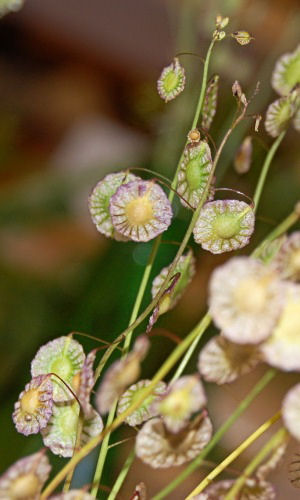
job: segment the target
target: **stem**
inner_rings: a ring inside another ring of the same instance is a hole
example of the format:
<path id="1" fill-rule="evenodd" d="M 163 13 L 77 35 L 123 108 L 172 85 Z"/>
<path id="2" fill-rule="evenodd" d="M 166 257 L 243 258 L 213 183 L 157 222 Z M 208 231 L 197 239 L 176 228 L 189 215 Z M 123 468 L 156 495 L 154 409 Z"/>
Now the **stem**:
<path id="1" fill-rule="evenodd" d="M 241 476 L 235 482 L 233 486 L 223 500 L 234 500 L 238 498 L 238 494 L 243 486 L 245 482 L 253 473 L 264 459 L 271 453 L 273 449 L 275 449 L 285 440 L 287 435 L 287 431 L 282 427 L 277 431 L 263 447 L 254 457 L 245 469 Z"/>
<path id="2" fill-rule="evenodd" d="M 184 500 L 189 500 L 204 490 L 212 481 L 216 477 L 229 465 L 244 451 L 276 422 L 278 421 L 281 416 L 281 411 L 279 411 L 269 419 L 257 429 L 245 440 L 212 471 L 204 478 L 201 482 Z"/>
<path id="3" fill-rule="evenodd" d="M 160 500 L 164 498 L 168 495 L 178 486 L 193 472 L 199 467 L 203 460 L 216 445 L 227 431 L 248 407 L 256 397 L 267 385 L 273 378 L 277 372 L 273 369 L 269 369 L 238 406 L 230 416 L 216 432 L 209 443 L 202 451 L 179 475 L 161 491 L 152 498 L 152 500 Z"/>
<path id="4" fill-rule="evenodd" d="M 204 332 L 205 331 L 200 331 L 198 335 L 190 346 L 177 369 L 170 382 L 170 384 L 177 380 L 181 375 L 195 350 Z"/>
<path id="5" fill-rule="evenodd" d="M 104 438 L 102 443 L 94 476 L 93 485 L 91 490 L 91 494 L 95 499 L 97 496 L 98 490 L 104 466 L 108 448 L 110 436 L 110 433 L 107 433 Z M 106 428 L 110 427 L 114 419 L 115 411 L 117 405 L 117 401 L 113 406 L 109 414 L 107 419 Z"/>
<path id="6" fill-rule="evenodd" d="M 133 462 L 135 457 L 135 453 L 133 449 L 128 456 L 118 476 L 107 500 L 115 500 L 116 497 L 124 481 L 131 466 Z"/>
<path id="7" fill-rule="evenodd" d="M 281 142 L 285 135 L 286 131 L 283 131 L 277 138 L 273 143 L 266 156 L 259 178 L 255 191 L 253 198 L 255 206 L 254 205 L 254 210 L 256 213 L 260 199 L 265 182 L 271 162 Z"/>
<path id="8" fill-rule="evenodd" d="M 107 434 L 115 429 L 136 409 L 140 406 L 147 397 L 151 394 L 157 383 L 163 379 L 172 368 L 196 337 L 201 329 L 205 330 L 211 321 L 209 314 L 207 313 L 200 322 L 189 334 L 175 349 L 163 364 L 154 377 L 151 382 L 128 408 L 114 420 L 112 424 L 104 429 L 99 435 L 93 438 L 84 446 L 79 451 L 58 473 L 48 485 L 42 493 L 40 499 L 42 500 L 47 498 L 56 488 L 69 472 L 73 468 L 100 443 Z"/>
<path id="9" fill-rule="evenodd" d="M 79 415 L 76 433 L 76 439 L 75 443 L 74 452 L 75 454 L 80 448 L 80 443 L 83 426 L 84 417 L 81 407 Z M 75 469 L 75 468 L 71 469 L 71 470 L 66 478 L 64 486 L 62 491 L 64 493 L 68 492 L 70 487 Z"/>
<path id="10" fill-rule="evenodd" d="M 202 109 L 207 83 L 208 68 L 211 55 L 215 42 L 214 38 L 211 42 L 209 47 L 207 53 L 204 65 L 202 85 L 198 101 L 194 118 L 191 129 L 193 130 L 197 125 Z"/>

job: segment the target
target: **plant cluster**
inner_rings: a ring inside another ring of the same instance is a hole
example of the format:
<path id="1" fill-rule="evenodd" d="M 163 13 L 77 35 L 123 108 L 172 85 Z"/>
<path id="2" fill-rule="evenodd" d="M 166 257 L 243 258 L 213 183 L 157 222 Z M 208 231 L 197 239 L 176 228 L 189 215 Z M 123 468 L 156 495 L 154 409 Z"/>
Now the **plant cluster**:
<path id="1" fill-rule="evenodd" d="M 217 199 L 220 189 L 215 187 L 222 150 L 232 132 L 246 118 L 255 119 L 254 133 L 258 132 L 261 115 L 246 115 L 251 101 L 236 80 L 231 88 L 237 105 L 235 118 L 215 153 L 209 130 L 217 108 L 219 76 L 215 74 L 208 83 L 209 62 L 214 46 L 228 36 L 225 29 L 230 19 L 218 16 L 204 64 L 202 84 L 193 122 L 173 180 L 161 183 L 171 189 L 168 197 L 161 186 L 159 173 L 146 180 L 133 173 L 134 169 L 109 174 L 95 186 L 89 199 L 89 211 L 99 233 L 121 242 L 132 241 L 141 243 L 154 240 L 153 249 L 141 283 L 129 325 L 106 349 L 94 369 L 99 347 L 86 354 L 74 334 L 53 339 L 39 349 L 31 363 L 31 378 L 15 405 L 13 418 L 17 431 L 27 435 L 41 433 L 45 448 L 15 463 L 0 478 L 0 499 L 91 499 L 97 497 L 112 431 L 122 424 L 130 426 L 135 433 L 135 445 L 110 492 L 109 500 L 116 498 L 136 454 L 148 467 L 165 468 L 189 463 L 183 471 L 154 498 L 158 500 L 171 493 L 197 467 L 246 408 L 275 375 L 277 370 L 300 372 L 300 231 L 285 234 L 300 217 L 299 202 L 291 214 L 248 256 L 235 255 L 213 271 L 209 282 L 207 314 L 178 345 L 151 380 L 140 379 L 141 365 L 151 346 L 149 333 L 159 317 L 174 308 L 195 274 L 196 258 L 188 243 L 192 234 L 196 244 L 206 251 L 217 254 L 239 250 L 248 245 L 255 228 L 256 213 L 270 164 L 291 123 L 299 131 L 300 107 L 300 47 L 278 59 L 272 77 L 272 86 L 279 96 L 266 111 L 265 128 L 274 141 L 267 154 L 252 199 L 232 188 L 224 191 L 229 198 Z M 186 497 L 201 500 L 246 498 L 273 499 L 276 491 L 266 477 L 276 466 L 284 453 L 290 435 L 300 441 L 300 382 L 286 394 L 280 411 L 261 426 L 222 462 Z M 271 367 L 223 425 L 214 432 L 203 381 L 227 385 L 263 362 Z M 173 221 L 172 199 L 176 193 L 185 208 L 193 213 L 174 260 L 152 280 L 152 301 L 138 317 L 139 309 L 163 234 Z M 269 440 L 238 478 L 211 483 L 231 462 L 281 417 L 284 424 Z M 175 98 L 184 90 L 186 75 L 178 57 L 161 72 L 157 90 L 166 103 Z M 77 464 L 99 443 L 102 443 L 93 483 L 79 490 L 70 489 L 72 474 Z M 246 173 L 251 166 L 252 137 L 247 135 L 235 157 L 235 169 L 242 174 Z M 186 374 L 185 369 L 211 321 L 221 332 L 208 341 L 199 353 L 196 373 Z M 50 473 L 50 466 L 45 447 L 54 454 L 71 459 L 42 491 Z M 245 30 L 230 34 L 241 45 L 247 45 L 253 38 Z M 133 330 L 148 317 L 147 331 L 132 342 Z M 133 493 L 132 499 L 146 499 L 146 486 L 140 482 Z M 115 349 L 121 350 L 120 358 L 107 368 L 110 356 Z M 180 362 L 171 380 L 164 380 L 179 360 Z M 54 491 L 65 478 L 64 490 L 55 496 Z M 98 379 L 94 408 L 90 400 Z M 300 476 L 295 469 L 291 480 L 296 484 Z M 105 427 L 102 418 L 108 414 Z"/>

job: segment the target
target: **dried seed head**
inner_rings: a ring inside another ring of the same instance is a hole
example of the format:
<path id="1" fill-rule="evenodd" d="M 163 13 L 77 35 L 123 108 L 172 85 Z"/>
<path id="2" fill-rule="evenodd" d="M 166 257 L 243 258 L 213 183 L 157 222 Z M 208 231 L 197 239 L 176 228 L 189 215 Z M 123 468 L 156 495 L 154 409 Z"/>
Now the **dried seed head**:
<path id="1" fill-rule="evenodd" d="M 239 493 L 238 500 L 275 500 L 276 496 L 275 490 L 272 484 L 266 481 L 260 480 L 256 478 L 247 478 L 242 488 Z M 225 500 L 226 495 L 233 486 L 235 482 L 234 480 L 224 480 L 214 483 L 207 488 L 200 494 L 194 497 L 193 496 L 193 500 Z"/>
<path id="2" fill-rule="evenodd" d="M 164 394 L 167 386 L 164 382 L 159 382 L 156 386 L 153 391 L 135 411 L 124 420 L 128 425 L 133 426 L 139 425 L 153 417 L 158 414 L 158 409 L 155 408 L 153 404 L 154 403 L 161 398 L 162 394 Z M 121 397 L 118 404 L 118 408 L 117 412 L 120 414 L 127 410 L 128 407 L 142 394 L 143 390 L 150 385 L 151 381 L 149 380 L 141 380 L 130 387 Z"/>
<path id="3" fill-rule="evenodd" d="M 75 377 L 82 369 L 85 357 L 82 346 L 70 336 L 63 336 L 47 343 L 39 349 L 31 364 L 31 373 L 33 377 L 44 374 L 55 373 L 65 381 L 69 386 L 73 387 L 73 381 Z M 73 400 L 73 395 L 69 390 L 57 377 L 53 376 L 52 378 L 53 386 L 53 397 L 55 402 Z"/>
<path id="4" fill-rule="evenodd" d="M 71 457 L 73 454 L 76 441 L 79 413 L 79 405 L 75 400 L 74 402 L 60 403 L 54 405 L 52 416 L 46 428 L 42 430 L 43 441 L 45 446 L 49 448 L 54 454 L 64 457 Z M 93 437 L 101 433 L 103 426 L 102 420 L 99 414 L 94 409 L 88 417 L 84 418 L 80 446 L 88 442 Z"/>
<path id="5" fill-rule="evenodd" d="M 207 131 L 209 130 L 214 117 L 216 112 L 217 104 L 218 89 L 219 75 L 214 75 L 209 82 L 206 91 L 206 93 L 203 105 L 202 115 L 201 128 Z"/>
<path id="6" fill-rule="evenodd" d="M 40 492 L 44 484 L 48 479 L 51 468 L 50 464 L 44 450 L 41 451 L 23 458 L 19 460 L 8 469 L 4 474 L 0 476 L 0 498 L 4 500 L 38 500 L 40 497 Z"/>
<path id="7" fill-rule="evenodd" d="M 86 491 L 77 489 L 74 489 L 67 492 L 58 494 L 50 497 L 50 500 L 94 500 L 95 497 L 91 495 Z"/>
<path id="8" fill-rule="evenodd" d="M 97 349 L 93 349 L 87 356 L 84 362 L 83 367 L 80 373 L 75 376 L 75 377 L 79 375 L 78 379 L 78 388 L 75 387 L 77 395 L 81 405 L 83 412 L 86 417 L 90 416 L 93 411 L 93 409 L 90 403 L 90 397 L 95 381 L 94 377 L 93 366 L 95 360 Z"/>
<path id="9" fill-rule="evenodd" d="M 274 89 L 280 96 L 285 96 L 290 93 L 296 85 L 300 83 L 300 45 L 292 52 L 284 54 L 280 57 L 276 63 L 272 76 L 271 82 Z"/>
<path id="10" fill-rule="evenodd" d="M 135 344 L 133 351 L 129 353 L 126 357 L 116 361 L 109 368 L 106 372 L 100 385 L 97 392 L 97 406 L 101 414 L 108 413 L 115 401 L 123 394 L 127 387 L 134 383 L 138 378 L 140 374 L 140 362 L 145 357 L 146 351 L 149 346 L 149 341 L 146 346 L 145 337 L 141 335 L 142 339 L 137 340 L 137 347 Z"/>
<path id="11" fill-rule="evenodd" d="M 265 126 L 266 131 L 273 137 L 279 136 L 281 132 L 285 130 L 288 126 L 290 121 L 293 117 L 298 109 L 300 104 L 300 90 L 297 89 L 288 95 L 280 98 L 269 105 L 266 113 Z"/>
<path id="12" fill-rule="evenodd" d="M 300 384 L 297 384 L 289 390 L 284 399 L 282 405 L 282 416 L 285 426 L 292 436 L 300 442 Z"/>
<path id="13" fill-rule="evenodd" d="M 158 314 L 160 315 L 173 308 L 178 302 L 195 274 L 195 260 L 192 251 L 188 251 L 185 255 L 181 256 L 176 265 L 174 271 L 174 275 L 180 272 L 180 276 L 175 285 L 165 297 L 159 306 Z M 169 272 L 169 270 L 172 264 L 163 268 L 153 281 L 151 290 L 152 298 L 155 298 L 161 289 Z"/>
<path id="14" fill-rule="evenodd" d="M 217 15 L 216 17 L 215 24 L 217 29 L 222 29 L 226 27 L 228 25 L 229 21 L 229 17 L 222 17 L 221 15 Z"/>
<path id="15" fill-rule="evenodd" d="M 238 345 L 231 342 L 219 335 L 212 338 L 204 347 L 200 352 L 198 363 L 198 368 L 201 375 L 207 382 L 214 382 L 220 385 L 226 383 L 232 382 L 241 376 L 248 373 L 257 366 L 260 360 L 259 353 L 256 346 L 248 345 Z"/>
<path id="16" fill-rule="evenodd" d="M 283 307 L 284 289 L 276 274 L 266 267 L 260 262 L 248 257 L 235 257 L 213 271 L 209 288 L 209 300 L 210 312 L 215 323 L 222 331 L 223 335 L 230 341 L 240 344 L 256 344 L 261 342 L 271 334 Z"/>
<path id="17" fill-rule="evenodd" d="M 173 433 L 177 433 L 186 427 L 192 414 L 198 411 L 206 405 L 206 396 L 202 384 L 197 376 L 190 375 L 192 376 L 183 376 L 170 385 L 167 392 L 161 399 L 154 403 L 154 407 L 162 417 L 167 430 Z"/>
<path id="18" fill-rule="evenodd" d="M 239 174 L 244 174 L 248 172 L 250 168 L 252 157 L 252 137 L 250 136 L 246 136 L 248 137 L 245 137 L 236 154 L 234 160 L 234 165 L 235 171 Z"/>
<path id="19" fill-rule="evenodd" d="M 194 129 L 190 131 L 189 132 L 187 136 L 189 142 L 194 143 L 198 143 L 200 139 L 200 133 L 198 129 Z"/>
<path id="20" fill-rule="evenodd" d="M 53 385 L 50 379 L 50 376 L 44 375 L 35 377 L 25 386 L 25 390 L 19 395 L 19 398 L 14 407 L 14 411 L 12 417 L 18 432 L 28 435 L 37 433 L 46 426 L 52 414 L 53 400 Z"/>
<path id="21" fill-rule="evenodd" d="M 10 12 L 14 12 L 19 10 L 23 5 L 24 4 L 24 0 L 1 0 L 0 7 L 0 17 L 1 17 Z"/>
<path id="22" fill-rule="evenodd" d="M 254 230 L 255 217 L 253 210 L 249 205 L 242 201 L 234 200 L 217 200 L 205 204 L 201 210 L 193 231 L 195 242 L 201 244 L 202 248 L 216 254 L 222 253 L 242 248 L 249 243 L 250 237 Z"/>
<path id="23" fill-rule="evenodd" d="M 233 83 L 232 88 L 232 90 L 233 96 L 237 98 L 237 99 L 244 107 L 248 106 L 248 102 L 245 95 L 242 91 L 242 88 L 239 82 L 237 80 Z"/>
<path id="24" fill-rule="evenodd" d="M 143 462 L 154 468 L 167 468 L 173 466 L 178 466 L 195 458 L 210 440 L 212 433 L 212 425 L 209 418 L 200 416 L 193 421 L 189 426 L 177 434 L 169 433 L 166 428 L 161 418 L 154 418 L 145 423 L 137 435 L 136 444 L 136 454 Z"/>
<path id="25" fill-rule="evenodd" d="M 253 41 L 254 39 L 247 31 L 240 30 L 231 34 L 231 37 L 235 39 L 240 45 L 246 45 L 250 43 L 252 39 Z"/>
<path id="26" fill-rule="evenodd" d="M 255 132 L 258 132 L 259 130 L 259 126 L 262 119 L 262 115 L 256 115 L 255 118 L 255 127 L 254 125 Z"/>
<path id="27" fill-rule="evenodd" d="M 111 197 L 121 185 L 141 178 L 127 172 L 122 171 L 107 175 L 99 182 L 97 184 L 93 190 L 89 198 L 89 210 L 93 221 L 98 231 L 108 237 L 112 237 L 119 241 L 128 241 L 128 239 L 118 234 L 113 225 L 111 220 L 111 216 L 109 210 L 109 202 Z"/>
<path id="28" fill-rule="evenodd" d="M 272 262 L 272 266 L 279 272 L 283 279 L 287 279 L 298 282 L 300 281 L 300 231 L 296 231 L 290 235 L 285 240 L 279 249 L 274 258 Z"/>
<path id="29" fill-rule="evenodd" d="M 184 89 L 185 85 L 185 72 L 183 67 L 179 62 L 178 58 L 174 58 L 174 61 L 168 66 L 164 68 L 158 80 L 157 85 L 158 93 L 162 99 L 166 102 L 172 100 L 178 96 Z"/>
<path id="30" fill-rule="evenodd" d="M 300 327 L 300 285 L 286 283 L 284 287 L 286 297 L 284 307 L 277 323 L 270 337 L 260 347 L 264 361 L 271 365 L 286 371 L 300 371 L 300 339 L 299 335 Z"/>
<path id="31" fill-rule="evenodd" d="M 110 211 L 114 227 L 120 233 L 134 241 L 149 241 L 168 229 L 172 218 L 172 210 L 171 205 L 163 190 L 156 184 L 152 181 L 144 181 L 133 181 L 119 187 L 114 195 L 110 198 Z"/>
<path id="32" fill-rule="evenodd" d="M 212 161 L 210 149 L 208 145 L 205 141 L 201 141 L 194 145 L 187 146 L 184 151 L 184 157 L 178 173 L 178 184 L 177 188 L 178 192 L 193 208 L 197 208 L 198 205 L 205 190 L 212 167 Z M 184 206 L 189 207 L 181 198 L 180 201 Z"/>

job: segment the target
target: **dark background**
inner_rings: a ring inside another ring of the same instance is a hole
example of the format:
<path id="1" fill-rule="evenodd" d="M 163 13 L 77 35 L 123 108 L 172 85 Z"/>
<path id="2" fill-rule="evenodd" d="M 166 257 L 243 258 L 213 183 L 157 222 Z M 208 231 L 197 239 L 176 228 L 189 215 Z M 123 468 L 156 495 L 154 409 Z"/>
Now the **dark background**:
<path id="1" fill-rule="evenodd" d="M 242 48 L 230 37 L 216 46 L 209 73 L 220 73 L 219 107 L 211 132 L 217 145 L 230 124 L 235 109 L 230 87 L 236 78 L 250 94 L 260 79 L 261 89 L 251 106 L 251 112 L 263 114 L 269 102 L 276 98 L 270 84 L 271 73 L 278 55 L 296 48 L 300 17 L 297 1 L 251 0 L 210 1 L 192 0 L 28 0 L 19 12 L 5 16 L 0 21 L 0 318 L 1 336 L 0 369 L 1 425 L 0 472 L 22 456 L 36 451 L 42 444 L 39 436 L 26 438 L 15 431 L 11 418 L 14 402 L 30 377 L 30 362 L 39 346 L 52 339 L 75 330 L 111 340 L 127 325 L 138 286 L 152 244 L 116 243 L 101 236 L 92 224 L 87 209 L 87 197 L 96 182 L 109 172 L 136 165 L 156 170 L 172 178 L 192 117 L 201 82 L 202 66 L 199 59 L 186 56 L 181 59 L 186 68 L 188 83 L 185 92 L 175 101 L 166 105 L 158 98 L 155 80 L 177 51 L 195 51 L 204 58 L 217 13 L 230 16 L 231 22 L 228 30 L 247 29 L 256 41 Z M 158 335 L 166 330 L 185 336 L 205 310 L 207 281 L 213 268 L 229 256 L 212 256 L 196 247 L 197 275 L 176 309 L 161 319 L 155 331 L 151 351 L 144 364 L 143 377 L 153 375 L 173 347 L 171 341 Z M 300 179 L 296 132 L 290 129 L 275 159 L 263 194 L 253 245 L 291 211 L 299 193 Z M 258 399 L 228 434 L 211 459 L 217 462 L 277 409 L 288 386 L 298 380 L 294 374 L 278 377 Z M 259 135 L 261 142 L 255 140 L 253 164 L 249 174 L 240 178 L 233 170 L 233 157 L 244 135 L 254 133 L 252 120 L 246 120 L 234 134 L 223 152 L 217 175 L 217 185 L 236 188 L 252 196 L 265 153 L 265 147 L 271 143 L 262 126 Z M 215 428 L 226 418 L 264 370 L 260 368 L 229 387 L 209 387 L 209 407 Z M 153 494 L 177 474 L 179 470 L 154 471 L 137 460 L 119 499 L 128 498 L 136 482 L 144 480 Z M 112 449 L 102 483 L 111 486 L 129 449 L 128 444 Z M 176 203 L 178 215 L 165 239 L 179 241 L 184 233 L 190 214 Z M 289 487 L 284 463 L 274 475 L 280 498 L 298 499 L 297 491 Z M 152 275 L 172 260 L 176 250 L 174 246 L 162 245 Z M 78 485 L 92 480 L 93 455 L 81 468 L 76 478 Z M 170 497 L 179 500 L 199 482 L 201 476 L 199 471 Z M 242 467 L 256 449 L 254 445 L 234 467 Z M 86 351 L 96 346 L 94 342 L 81 338 Z M 53 458 L 54 471 L 63 465 L 64 459 Z M 113 441 L 123 438 L 124 431 L 116 431 Z M 196 356 L 189 365 L 189 373 L 195 370 Z M 150 294 L 147 289 L 144 305 L 149 302 Z"/>

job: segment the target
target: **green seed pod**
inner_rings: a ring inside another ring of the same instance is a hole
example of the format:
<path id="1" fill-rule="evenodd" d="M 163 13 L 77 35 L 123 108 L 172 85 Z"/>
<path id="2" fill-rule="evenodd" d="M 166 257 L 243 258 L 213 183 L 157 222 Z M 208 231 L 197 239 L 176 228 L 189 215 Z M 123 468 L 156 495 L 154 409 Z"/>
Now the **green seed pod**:
<path id="1" fill-rule="evenodd" d="M 174 58 L 174 61 L 168 66 L 164 68 L 157 83 L 158 92 L 161 98 L 166 102 L 170 101 L 177 97 L 184 89 L 185 85 L 185 72 L 178 59 L 179 58 Z"/>
<path id="2" fill-rule="evenodd" d="M 201 127 L 207 131 L 209 130 L 214 117 L 216 112 L 217 103 L 218 89 L 219 75 L 214 75 L 211 79 L 207 86 L 205 98 L 203 106 L 202 117 Z"/>
<path id="3" fill-rule="evenodd" d="M 270 104 L 268 108 L 266 113 L 265 126 L 266 131 L 273 137 L 279 136 L 281 132 L 287 128 L 291 119 L 293 118 L 298 111 L 300 103 L 300 93 L 298 88 L 288 95 L 280 98 Z"/>
<path id="4" fill-rule="evenodd" d="M 235 39 L 240 45 L 245 45 L 249 44 L 252 39 L 255 39 L 246 31 L 240 30 L 231 34 L 231 37 Z"/>
<path id="5" fill-rule="evenodd" d="M 244 174 L 248 172 L 250 168 L 252 156 L 252 140 L 251 136 L 247 136 L 243 141 L 238 150 L 235 156 L 234 161 L 234 165 L 235 171 L 239 174 Z"/>
<path id="6" fill-rule="evenodd" d="M 0 0 L 0 17 L 1 17 L 10 12 L 13 12 L 19 10 L 22 6 L 24 2 L 24 0 Z"/>
<path id="7" fill-rule="evenodd" d="M 293 52 L 282 55 L 278 60 L 275 66 L 272 76 L 271 82 L 274 89 L 279 95 L 284 96 L 288 94 L 296 85 L 300 83 L 300 43 L 297 48 Z"/>
<path id="8" fill-rule="evenodd" d="M 201 141 L 194 145 L 190 145 L 185 148 L 183 161 L 181 162 L 180 169 L 178 173 L 178 184 L 177 188 L 178 192 L 193 208 L 197 207 L 206 187 L 207 183 L 212 167 L 212 161 L 210 149 L 208 145 L 205 141 Z M 182 199 L 180 201 L 184 206 L 189 207 Z"/>

